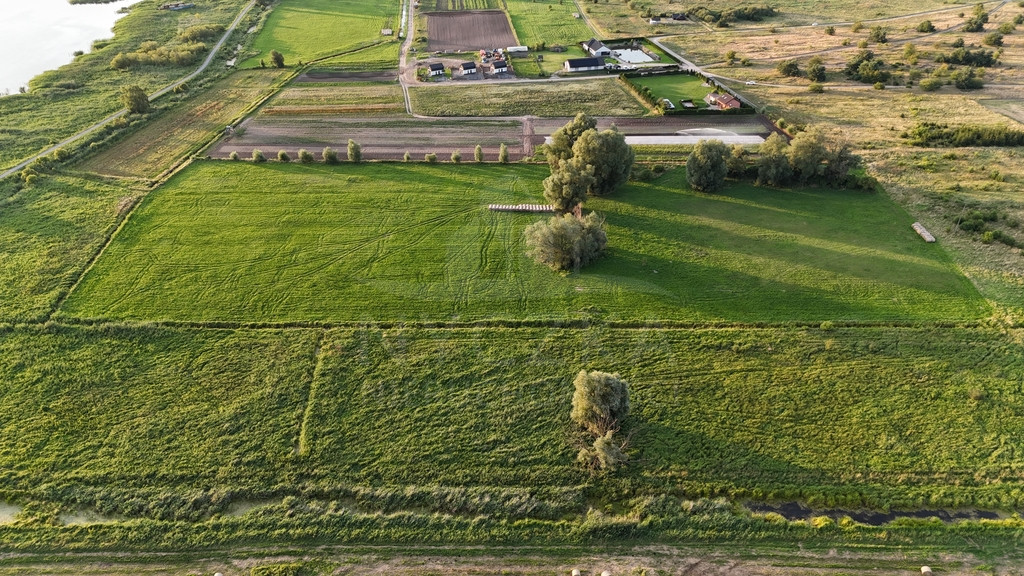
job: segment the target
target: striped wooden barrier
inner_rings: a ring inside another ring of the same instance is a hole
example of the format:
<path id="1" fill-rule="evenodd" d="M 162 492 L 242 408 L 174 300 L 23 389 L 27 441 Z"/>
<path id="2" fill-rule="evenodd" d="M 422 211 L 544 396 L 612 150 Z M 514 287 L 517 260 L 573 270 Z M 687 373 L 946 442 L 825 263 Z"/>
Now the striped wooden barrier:
<path id="1" fill-rule="evenodd" d="M 513 212 L 533 212 L 537 213 L 550 212 L 554 212 L 554 210 L 551 206 L 543 204 L 518 204 L 514 205 L 490 204 L 487 209 L 494 211 Z"/>
<path id="2" fill-rule="evenodd" d="M 935 242 L 936 240 L 932 234 L 927 231 L 923 225 L 918 222 L 912 223 L 912 227 L 926 242 L 931 243 Z"/>

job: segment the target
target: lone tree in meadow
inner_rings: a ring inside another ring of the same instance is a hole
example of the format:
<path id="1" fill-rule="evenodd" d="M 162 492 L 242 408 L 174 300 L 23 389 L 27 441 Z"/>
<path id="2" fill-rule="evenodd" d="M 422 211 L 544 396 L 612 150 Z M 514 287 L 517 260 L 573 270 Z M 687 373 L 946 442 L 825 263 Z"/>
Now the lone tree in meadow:
<path id="1" fill-rule="evenodd" d="M 273 66 L 277 68 L 283 68 L 285 64 L 283 54 L 282 54 L 276 50 L 272 50 L 270 53 L 270 58 Z"/>
<path id="2" fill-rule="evenodd" d="M 726 145 L 720 140 L 701 140 L 695 146 L 686 163 L 686 169 L 687 181 L 692 188 L 706 193 L 717 192 L 723 188 L 728 171 L 728 159 L 730 152 Z"/>
<path id="3" fill-rule="evenodd" d="M 590 213 L 580 219 L 571 214 L 556 215 L 545 221 L 539 221 L 527 227 L 524 233 L 528 254 L 538 262 L 560 271 L 577 271 L 582 267 L 598 258 L 608 245 L 603 219 L 595 213 Z"/>
<path id="4" fill-rule="evenodd" d="M 361 160 L 361 146 L 353 140 L 349 138 L 347 148 L 347 156 L 349 161 L 355 163 L 359 163 Z"/>
<path id="5" fill-rule="evenodd" d="M 581 371 L 574 380 L 571 417 L 574 422 L 596 438 L 591 446 L 581 448 L 577 455 L 577 462 L 593 469 L 601 469 L 613 471 L 625 464 L 629 458 L 625 452 L 627 442 L 617 442 L 614 437 L 629 412 L 629 394 L 627 384 L 618 375 L 597 371 Z"/>
<path id="6" fill-rule="evenodd" d="M 148 96 L 140 86 L 136 85 L 122 87 L 120 94 L 120 99 L 123 106 L 125 106 L 130 114 L 142 114 L 150 111 L 150 102 Z"/>
<path id="7" fill-rule="evenodd" d="M 578 157 L 567 160 L 560 160 L 557 169 L 553 170 L 550 176 L 543 181 L 545 197 L 556 212 L 565 213 L 571 212 L 586 199 L 587 192 L 595 183 L 593 166 L 585 165 Z"/>
<path id="8" fill-rule="evenodd" d="M 574 386 L 571 416 L 572 420 L 582 428 L 599 437 L 618 429 L 630 411 L 628 385 L 618 374 L 596 371 L 584 371 L 579 372 L 573 382 Z"/>
<path id="9" fill-rule="evenodd" d="M 573 147 L 578 139 L 587 131 L 596 129 L 597 120 L 581 112 L 577 114 L 575 118 L 554 132 L 551 137 L 552 141 L 547 147 L 547 159 L 553 171 L 558 167 L 560 160 L 567 160 L 573 156 Z"/>

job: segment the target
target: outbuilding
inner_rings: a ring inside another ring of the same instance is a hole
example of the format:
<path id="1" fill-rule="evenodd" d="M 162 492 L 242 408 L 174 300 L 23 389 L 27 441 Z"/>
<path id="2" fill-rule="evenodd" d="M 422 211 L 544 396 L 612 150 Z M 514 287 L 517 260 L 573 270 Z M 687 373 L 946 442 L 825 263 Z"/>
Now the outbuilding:
<path id="1" fill-rule="evenodd" d="M 605 70 L 605 63 L 603 58 L 599 57 L 592 58 L 579 58 L 566 60 L 564 66 L 565 71 L 570 72 L 580 72 L 601 70 Z"/>
<path id="2" fill-rule="evenodd" d="M 611 56 L 612 52 L 609 48 L 600 41 L 594 38 L 592 38 L 582 44 L 583 48 L 593 57 L 602 57 Z"/>

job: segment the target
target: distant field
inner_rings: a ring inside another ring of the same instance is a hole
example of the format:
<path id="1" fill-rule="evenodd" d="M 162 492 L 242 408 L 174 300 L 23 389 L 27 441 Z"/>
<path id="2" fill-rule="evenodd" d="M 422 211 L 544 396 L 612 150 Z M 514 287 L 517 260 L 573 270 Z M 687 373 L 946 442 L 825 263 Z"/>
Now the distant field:
<path id="1" fill-rule="evenodd" d="M 578 82 L 557 82 L 541 84 L 517 85 L 461 83 L 457 86 L 450 84 L 412 87 L 409 92 L 414 112 L 430 116 L 519 116 L 523 115 L 569 117 L 579 112 L 605 116 L 633 116 L 642 114 L 647 110 L 612 77 Z"/>
<path id="2" fill-rule="evenodd" d="M 287 72 L 269 69 L 238 72 L 182 103 L 114 145 L 91 157 L 78 166 L 83 170 L 111 176 L 153 178 L 168 169 L 198 146 L 222 132 L 225 126 L 240 116 L 245 109 L 272 91 L 273 87 Z"/>
<path id="3" fill-rule="evenodd" d="M 339 56 L 326 59 L 317 63 L 317 69 L 339 69 L 347 71 L 366 71 L 396 69 L 399 61 L 400 42 L 395 40 L 382 42 L 363 49 Z"/>
<path id="4" fill-rule="evenodd" d="M 579 275 L 560 276 L 525 257 L 521 231 L 539 216 L 492 213 L 487 203 L 538 202 L 546 166 L 510 167 L 465 165 L 385 164 L 337 167 L 213 162 L 192 166 L 147 199 L 59 311 L 62 318 L 254 322 L 331 321 L 470 321 L 484 319 L 558 320 L 589 317 L 632 322 L 664 320 L 755 322 L 845 320 L 932 320 L 973 319 L 987 314 L 988 306 L 937 246 L 922 243 L 909 227 L 910 218 L 885 196 L 836 191 L 777 191 L 737 185 L 718 197 L 686 192 L 681 169 L 654 183 L 632 185 L 610 198 L 587 202 L 608 218 L 611 254 Z"/>
<path id="5" fill-rule="evenodd" d="M 532 46 L 544 42 L 547 46 L 576 44 L 592 38 L 595 34 L 582 19 L 575 18 L 571 15 L 578 10 L 573 2 L 559 2 L 555 0 L 543 0 L 538 2 L 525 0 L 504 0 L 518 39 L 523 45 Z"/>
<path id="6" fill-rule="evenodd" d="M 319 84 L 312 86 L 297 83 L 282 91 L 260 110 L 260 114 L 276 116 L 286 115 L 310 115 L 339 114 L 363 116 L 405 114 L 405 105 L 401 87 L 396 83 L 376 83 L 346 82 L 333 84 Z"/>
<path id="7" fill-rule="evenodd" d="M 46 317 L 61 296 L 70 287 L 117 221 L 119 210 L 126 210 L 131 204 L 133 192 L 119 187 L 81 179 L 59 176 L 47 176 L 0 204 L 0 322 L 38 321 Z"/>
<path id="8" fill-rule="evenodd" d="M 358 0 L 282 0 L 273 10 L 253 44 L 253 48 L 258 54 L 241 63 L 240 67 L 257 67 L 262 59 L 270 66 L 270 50 L 281 51 L 287 65 L 295 65 L 298 59 L 307 62 L 316 58 L 327 56 L 369 45 L 388 39 L 380 34 L 382 29 L 390 28 L 397 34 L 400 15 L 400 2 L 396 0 L 384 0 L 380 2 L 362 2 Z"/>
<path id="9" fill-rule="evenodd" d="M 680 99 L 690 99 L 700 108 L 706 108 L 707 106 L 703 99 L 713 89 L 703 85 L 705 81 L 695 76 L 679 74 L 677 75 L 667 75 L 651 77 L 630 78 L 630 82 L 636 85 L 649 87 L 656 98 L 668 98 L 676 107 L 680 107 Z"/>
<path id="10" fill-rule="evenodd" d="M 990 100 L 980 100 L 979 103 L 991 110 L 999 113 L 1019 123 L 1024 123 L 1024 100 L 1017 99 L 1011 100 L 1002 100 L 992 99 Z"/>

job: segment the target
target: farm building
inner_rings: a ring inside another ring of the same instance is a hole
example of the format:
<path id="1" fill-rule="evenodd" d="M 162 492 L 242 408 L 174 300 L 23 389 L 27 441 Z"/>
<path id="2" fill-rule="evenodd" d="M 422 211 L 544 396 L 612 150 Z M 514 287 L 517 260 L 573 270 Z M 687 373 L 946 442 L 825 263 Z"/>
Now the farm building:
<path id="1" fill-rule="evenodd" d="M 603 57 L 611 55 L 611 50 L 600 41 L 594 38 L 592 38 L 582 44 L 583 48 L 593 57 Z"/>
<path id="2" fill-rule="evenodd" d="M 502 60 L 495 60 L 492 65 L 492 72 L 495 74 L 508 73 L 508 66 L 506 61 Z"/>
<path id="3" fill-rule="evenodd" d="M 742 104 L 738 98 L 729 94 L 709 93 L 704 99 L 710 108 L 722 110 L 741 108 Z"/>
<path id="4" fill-rule="evenodd" d="M 465 62 L 460 65 L 461 75 L 465 76 L 466 75 L 477 74 L 477 66 L 475 62 Z"/>
<path id="5" fill-rule="evenodd" d="M 604 70 L 605 66 L 604 59 L 600 57 L 596 57 L 592 58 L 579 58 L 566 60 L 564 66 L 565 71 L 570 72 L 580 72 L 600 70 Z"/>
<path id="6" fill-rule="evenodd" d="M 651 17 L 649 20 L 649 24 L 652 25 L 657 25 L 661 24 L 661 18 L 656 16 L 657 17 Z"/>
<path id="7" fill-rule="evenodd" d="M 511 53 L 526 53 L 530 49 L 526 46 L 512 46 L 507 48 L 506 47 L 506 52 Z"/>
<path id="8" fill-rule="evenodd" d="M 430 63 L 428 67 L 429 72 L 429 76 L 433 77 L 434 76 L 439 76 L 444 74 L 444 65 L 440 63 Z"/>

